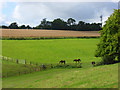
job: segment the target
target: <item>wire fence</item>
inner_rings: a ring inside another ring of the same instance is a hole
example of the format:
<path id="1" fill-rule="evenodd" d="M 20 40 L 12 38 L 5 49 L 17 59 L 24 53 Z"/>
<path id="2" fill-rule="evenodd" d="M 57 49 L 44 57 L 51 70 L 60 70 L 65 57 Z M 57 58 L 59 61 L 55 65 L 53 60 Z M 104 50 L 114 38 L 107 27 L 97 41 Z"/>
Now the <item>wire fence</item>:
<path id="1" fill-rule="evenodd" d="M 20 70 L 13 72 L 8 72 L 2 73 L 2 77 L 6 77 L 19 75 L 31 73 L 36 72 L 43 70 L 44 70 L 48 69 L 53 68 L 52 64 L 48 64 L 44 65 L 46 64 L 40 64 L 42 63 L 28 61 L 25 59 L 16 59 L 4 56 L 1 56 L 1 58 L 0 56 L 1 60 L 6 60 L 4 61 L 12 62 L 18 64 L 22 64 L 22 68 L 23 66 L 25 70 Z"/>
<path id="2" fill-rule="evenodd" d="M 32 62 L 25 59 L 16 59 L 4 56 L 1 56 L 1 60 L 6 60 L 4 61 L 8 62 L 6 61 L 11 62 L 18 64 L 21 64 L 23 66 L 20 68 L 24 68 L 21 70 L 15 70 L 17 71 L 11 70 L 12 71 L 2 73 L 2 77 L 19 76 L 23 74 L 26 74 L 40 71 L 48 69 L 57 68 L 82 68 L 82 63 L 73 63 L 61 64 L 57 63 L 51 64 L 44 64 L 36 62 Z"/>

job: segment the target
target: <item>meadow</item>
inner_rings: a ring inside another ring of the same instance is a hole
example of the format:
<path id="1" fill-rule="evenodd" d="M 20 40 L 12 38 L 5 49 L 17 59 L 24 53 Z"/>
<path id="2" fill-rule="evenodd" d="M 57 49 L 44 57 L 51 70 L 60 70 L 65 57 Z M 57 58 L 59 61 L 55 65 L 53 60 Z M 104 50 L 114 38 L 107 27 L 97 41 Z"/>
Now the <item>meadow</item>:
<path id="1" fill-rule="evenodd" d="M 2 55 L 5 56 L 21 60 L 26 59 L 27 62 L 36 62 L 42 64 L 51 64 L 55 65 L 58 64 L 59 66 L 59 61 L 62 60 L 66 60 L 66 64 L 76 65 L 76 63 L 72 60 L 79 58 L 81 59 L 82 67 L 83 68 L 57 68 L 49 69 L 31 73 L 8 77 L 3 78 L 2 81 L 3 88 L 118 88 L 118 64 L 108 65 L 99 66 L 93 67 L 91 63 L 92 61 L 99 62 L 100 62 L 101 58 L 98 58 L 94 57 L 94 54 L 97 46 L 95 45 L 99 42 L 99 38 L 92 38 L 84 39 L 86 38 L 79 39 L 75 38 L 77 39 L 55 39 L 35 40 L 2 40 Z M 31 66 L 27 65 L 29 66 L 24 67 L 25 65 L 13 63 L 8 61 L 3 61 L 3 75 L 6 75 L 6 73 L 10 73 L 9 74 L 13 73 L 18 74 L 19 71 L 23 71 L 24 74 L 24 70 L 29 71 L 31 67 Z"/>
<path id="2" fill-rule="evenodd" d="M 95 58 L 94 55 L 96 47 L 96 45 L 99 41 L 99 39 L 97 38 L 95 39 L 59 39 L 41 40 L 2 40 L 2 55 L 5 56 L 17 59 L 26 59 L 26 61 L 36 62 L 41 63 L 47 63 L 52 64 L 50 63 L 56 64 L 54 63 L 59 63 L 60 60 L 66 60 L 66 63 L 73 63 L 74 58 L 75 59 L 79 59 L 80 58 L 83 63 L 87 63 L 93 61 L 98 61 L 99 59 L 100 58 Z"/>

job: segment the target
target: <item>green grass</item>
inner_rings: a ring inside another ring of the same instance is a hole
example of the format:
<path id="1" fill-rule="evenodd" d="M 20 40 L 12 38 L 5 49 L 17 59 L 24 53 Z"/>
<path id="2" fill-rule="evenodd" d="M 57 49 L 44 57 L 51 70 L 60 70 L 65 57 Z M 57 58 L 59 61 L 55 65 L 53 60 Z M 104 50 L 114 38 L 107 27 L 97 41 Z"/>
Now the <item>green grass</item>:
<path id="1" fill-rule="evenodd" d="M 2 79 L 2 82 L 3 88 L 118 88 L 118 64 L 112 64 L 114 65 L 109 65 L 94 67 L 78 69 L 52 69 L 44 71 L 38 72 L 32 73 L 34 74 L 29 74 L 18 76 L 11 77 L 5 78 Z"/>
<path id="2" fill-rule="evenodd" d="M 26 59 L 28 61 L 43 63 L 57 63 L 61 60 L 66 60 L 67 63 L 73 63 L 73 59 L 79 58 L 81 59 L 83 63 L 88 63 L 92 61 L 97 61 L 98 59 L 99 58 L 95 58 L 94 55 L 96 49 L 96 45 L 99 41 L 98 37 L 97 39 L 59 39 L 41 40 L 2 40 L 2 55 L 5 56 L 17 59 Z"/>
<path id="3" fill-rule="evenodd" d="M 32 72 L 30 73 L 35 72 L 35 67 L 37 70 L 41 68 L 40 67 L 35 65 L 28 65 L 22 64 L 18 64 L 11 62 L 3 60 L 2 63 L 2 77 L 8 77 L 13 76 L 17 76 L 27 73 L 28 73 Z"/>
<path id="4" fill-rule="evenodd" d="M 96 44 L 100 41 L 98 40 L 100 39 L 96 38 L 89 39 L 91 38 L 87 39 L 59 39 L 39 40 L 2 40 L 2 55 L 5 56 L 21 60 L 21 62 L 25 60 L 22 60 L 26 58 L 27 62 L 33 61 L 31 62 L 36 62 L 41 64 L 44 63 L 45 65 L 54 64 L 52 65 L 57 65 L 60 60 L 66 60 L 66 65 L 70 65 L 70 67 L 66 68 L 65 67 L 67 66 L 63 65 L 62 66 L 62 67 L 59 65 L 57 66 L 53 69 L 48 69 L 44 71 L 36 72 L 30 74 L 26 74 L 18 76 L 12 76 L 7 78 L 3 78 L 2 81 L 3 88 L 117 88 L 118 86 L 118 64 L 109 65 L 94 67 L 92 67 L 91 62 L 91 61 L 95 61 L 97 62 L 101 60 L 101 58 L 95 58 L 94 55 L 96 48 Z M 23 64 L 19 64 L 13 63 L 9 61 L 3 61 L 3 74 L 10 73 L 18 73 L 18 71 L 24 71 L 24 70 L 28 71 L 32 67 L 30 66 L 24 67 L 24 65 Z M 73 63 L 73 59 L 77 59 L 75 58 L 80 58 L 82 61 L 82 68 L 70 68 L 78 64 Z M 56 67 L 61 67 L 59 69 Z"/>

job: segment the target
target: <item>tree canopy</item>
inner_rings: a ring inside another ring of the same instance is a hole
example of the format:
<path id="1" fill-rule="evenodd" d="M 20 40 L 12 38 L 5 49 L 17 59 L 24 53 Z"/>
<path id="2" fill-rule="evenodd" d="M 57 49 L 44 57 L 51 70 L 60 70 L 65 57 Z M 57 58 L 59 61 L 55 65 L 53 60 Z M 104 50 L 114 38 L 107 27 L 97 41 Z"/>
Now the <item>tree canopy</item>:
<path id="1" fill-rule="evenodd" d="M 101 35 L 99 44 L 97 45 L 97 49 L 95 55 L 96 57 L 100 57 L 111 56 L 111 57 L 113 61 L 116 57 L 117 58 L 119 62 L 120 60 L 120 11 L 118 10 L 114 10 L 114 13 L 110 16 L 106 22 L 107 23 L 103 26 L 103 30 L 100 31 Z"/>
<path id="2" fill-rule="evenodd" d="M 3 25 L 2 28 L 4 28 L 9 29 L 7 28 L 12 29 L 48 29 L 52 30 L 50 29 L 59 30 L 67 30 L 82 31 L 97 31 L 101 30 L 101 23 L 86 23 L 82 21 L 80 21 L 77 23 L 75 19 L 71 18 L 67 18 L 69 19 L 66 21 L 62 20 L 64 19 L 59 18 L 55 19 L 52 21 L 47 21 L 47 20 L 45 17 L 40 23 L 38 26 L 33 27 L 33 28 L 28 25 L 27 26 L 23 25 L 19 26 L 18 25 L 16 22 L 12 23 L 8 26 Z"/>

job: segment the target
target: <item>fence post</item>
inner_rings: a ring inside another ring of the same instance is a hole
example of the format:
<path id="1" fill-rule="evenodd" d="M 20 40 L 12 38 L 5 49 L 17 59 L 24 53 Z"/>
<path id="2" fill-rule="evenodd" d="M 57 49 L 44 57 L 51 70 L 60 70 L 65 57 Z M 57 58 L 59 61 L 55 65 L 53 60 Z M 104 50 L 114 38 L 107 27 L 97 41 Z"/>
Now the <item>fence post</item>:
<path id="1" fill-rule="evenodd" d="M 25 58 L 25 65 L 27 63 Z"/>
<path id="2" fill-rule="evenodd" d="M 19 63 L 17 58 L 16 61 L 17 65 Z"/>

